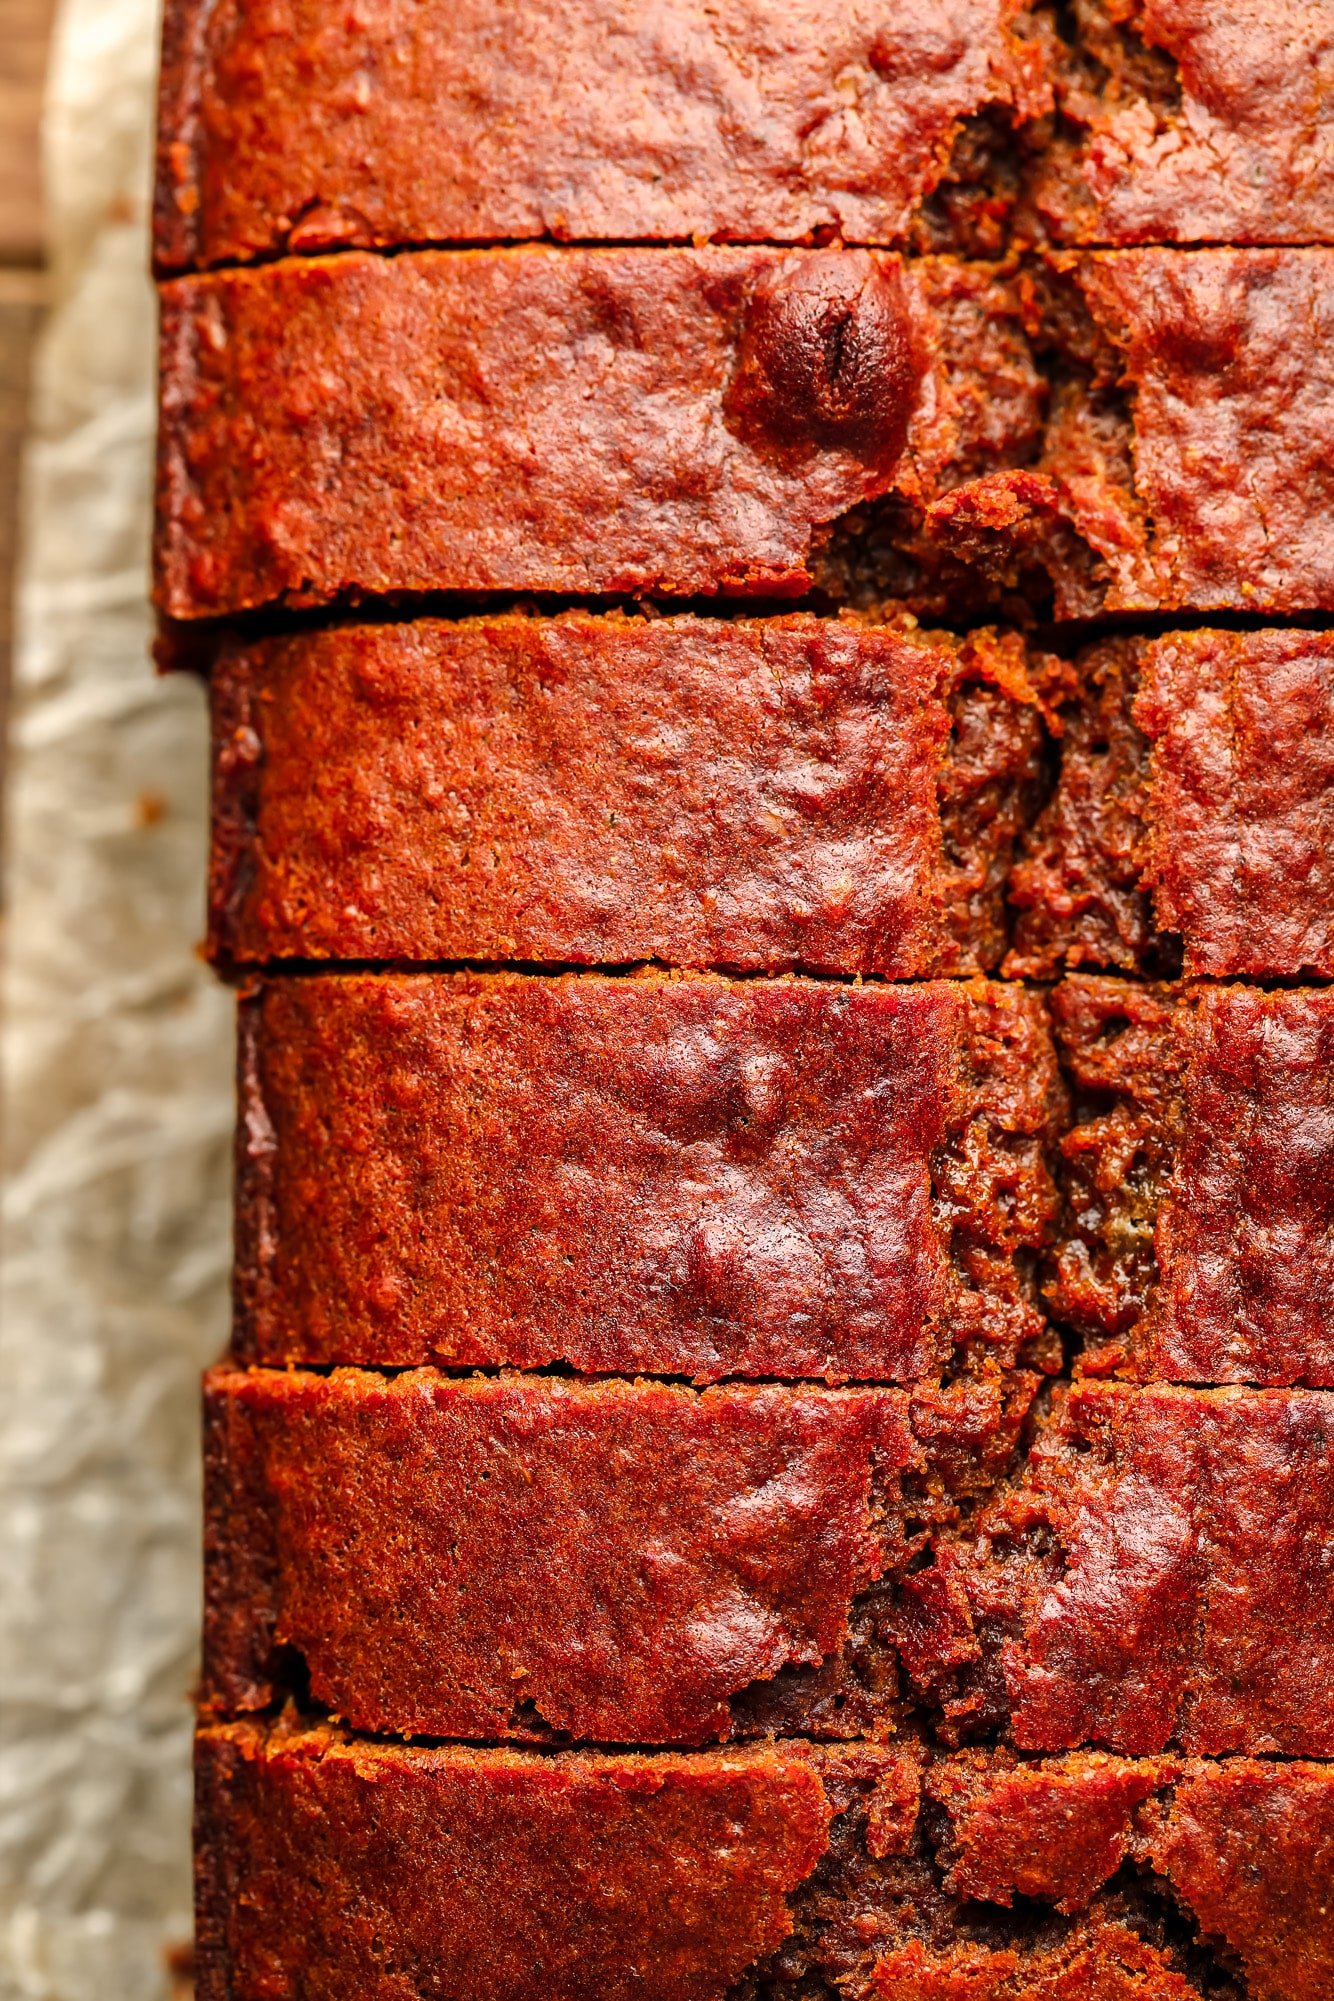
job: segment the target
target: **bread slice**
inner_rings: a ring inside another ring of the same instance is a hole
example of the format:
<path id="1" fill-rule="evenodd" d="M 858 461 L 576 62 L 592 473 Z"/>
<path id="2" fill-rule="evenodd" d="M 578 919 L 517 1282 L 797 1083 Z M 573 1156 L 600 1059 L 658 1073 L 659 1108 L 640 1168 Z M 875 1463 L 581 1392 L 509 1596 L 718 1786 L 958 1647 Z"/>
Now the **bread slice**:
<path id="1" fill-rule="evenodd" d="M 1054 1348 L 1036 1295 L 1035 1258 L 1056 1236 L 1055 1144 L 1065 1102 L 1040 996 L 982 981 L 900 985 L 648 975 L 346 974 L 271 980 L 242 1004 L 237 1202 L 237 1350 L 260 1362 L 568 1366 L 588 1372 L 910 1381 L 994 1362 L 1052 1365 Z"/>
<path id="2" fill-rule="evenodd" d="M 304 1989 L 336 2001 L 388 2001 L 405 1991 L 456 2001 L 771 2001 L 789 1995 L 1004 2001 L 1178 2001 L 1241 1995 L 1320 2001 L 1334 1975 L 1328 1907 L 1334 1892 L 1334 1767 L 1263 1760 L 1126 1760 L 1090 1755 L 1020 1763 L 990 1754 L 929 1761 L 911 1748 L 822 1749 L 786 1740 L 724 1753 L 558 1754 L 362 1743 L 331 1730 L 245 1724 L 205 1728 L 198 1741 L 198 1993 L 202 2001 Z"/>
<path id="3" fill-rule="evenodd" d="M 214 756 L 213 951 L 236 965 L 284 959 L 622 964 L 638 961 L 910 977 L 993 968 L 1006 947 L 1004 885 L 1019 834 L 1037 807 L 1043 729 L 1022 643 L 985 632 L 959 643 L 805 614 L 773 621 L 571 615 L 348 626 L 223 644 L 213 660 Z"/>

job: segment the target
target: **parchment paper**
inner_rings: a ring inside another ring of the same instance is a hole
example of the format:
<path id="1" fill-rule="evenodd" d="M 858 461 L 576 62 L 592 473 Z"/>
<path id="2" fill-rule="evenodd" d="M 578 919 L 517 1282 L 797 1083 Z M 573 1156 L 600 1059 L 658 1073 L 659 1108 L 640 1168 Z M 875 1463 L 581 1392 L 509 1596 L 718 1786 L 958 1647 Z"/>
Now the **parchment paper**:
<path id="1" fill-rule="evenodd" d="M 58 25 L 45 133 L 56 307 L 37 360 L 9 796 L 5 941 L 6 1243 L 0 1340 L 0 1993 L 17 2001 L 154 2001 L 168 1990 L 162 1948 L 189 1937 L 187 1705 L 198 1615 L 197 1374 L 225 1341 L 232 1007 L 193 954 L 202 923 L 205 776 L 203 699 L 193 682 L 153 678 L 146 601 L 153 387 L 153 303 L 146 272 L 152 88 L 157 34 L 153 0 L 67 0 Z"/>

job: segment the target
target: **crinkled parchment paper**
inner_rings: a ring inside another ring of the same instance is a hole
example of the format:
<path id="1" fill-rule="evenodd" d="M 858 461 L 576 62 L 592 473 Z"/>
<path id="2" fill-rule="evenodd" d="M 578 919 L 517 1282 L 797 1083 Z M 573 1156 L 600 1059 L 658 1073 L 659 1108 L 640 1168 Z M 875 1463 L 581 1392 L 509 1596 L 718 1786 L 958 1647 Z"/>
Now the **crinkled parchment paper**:
<path id="1" fill-rule="evenodd" d="M 205 837 L 205 732 L 201 692 L 189 680 L 154 680 L 146 603 L 154 360 L 146 227 L 156 30 L 154 0 L 66 0 L 56 35 L 46 134 L 55 308 L 37 359 L 8 806 L 5 942 L 6 1246 L 0 1336 L 0 1992 L 7 2001 L 155 2001 L 167 1991 L 163 1947 L 189 1935 L 187 1702 L 198 1618 L 197 1373 L 225 1335 L 232 1007 L 198 961 Z"/>

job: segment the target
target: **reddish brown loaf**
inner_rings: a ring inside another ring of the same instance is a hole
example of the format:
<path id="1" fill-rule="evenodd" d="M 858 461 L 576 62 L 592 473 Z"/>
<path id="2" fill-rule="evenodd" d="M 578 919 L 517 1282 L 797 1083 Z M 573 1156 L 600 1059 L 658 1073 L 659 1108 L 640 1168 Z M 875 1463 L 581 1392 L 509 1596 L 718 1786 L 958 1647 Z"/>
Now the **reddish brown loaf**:
<path id="1" fill-rule="evenodd" d="M 1018 1449 L 1034 1378 L 932 1392 L 630 1385 L 343 1372 L 329 1376 L 219 1372 L 210 1396 L 208 1691 L 222 1713 L 267 1705 L 283 1687 L 377 1731 L 667 1743 L 788 1730 L 822 1738 L 879 1738 L 924 1723 L 946 1744 L 995 1738 L 1041 1752 L 1098 1744 L 1120 1752 L 1331 1754 L 1334 1728 L 1326 1692 L 1334 1666 L 1334 1562 L 1326 1529 L 1334 1503 L 1334 1398 L 1321 1392 L 1065 1386 L 1029 1417 L 1030 1447 Z"/>
<path id="2" fill-rule="evenodd" d="M 240 963 L 279 959 L 460 960 L 620 964 L 639 960 L 917 977 L 994 967 L 1004 949 L 1004 879 L 1035 801 L 1042 732 L 1020 645 L 984 634 L 964 644 L 929 644 L 843 620 L 656 620 L 573 616 L 360 626 L 222 647 L 213 676 L 215 766 L 212 940 L 217 955 Z"/>
<path id="3" fill-rule="evenodd" d="M 1025 228 L 1035 225 L 1059 242 L 1329 243 L 1334 233 L 1334 29 L 1327 0 L 1267 0 L 1263 6 L 1190 0 L 1079 0 L 1079 5 L 1052 10 L 1059 29 L 1044 46 L 1059 113 L 1052 128 L 1034 136 Z"/>
<path id="4" fill-rule="evenodd" d="M 1180 608 L 1300 612 L 1334 605 L 1334 249 L 1143 251 L 1064 257 L 1016 279 L 997 267 L 848 250 L 528 250 L 336 257 L 176 281 L 164 287 L 157 563 L 160 609 L 184 620 L 262 605 L 433 590 L 540 589 L 597 593 L 827 590 L 953 616 L 982 601 L 1049 603 L 1059 616 Z"/>
<path id="5" fill-rule="evenodd" d="M 689 0 L 571 0 L 501 22 L 480 0 L 402 17 L 382 0 L 341 16 L 300 0 L 276 8 L 251 0 L 180 0 L 167 11 L 158 154 L 157 257 L 164 270 L 336 248 L 550 237 L 578 240 L 807 240 L 827 235 L 849 243 L 948 242 L 991 252 L 1002 246 L 1022 175 L 1018 231 L 1081 243 L 1328 242 L 1334 234 L 1334 32 L 1320 0 L 1210 10 L 1201 0 L 1154 0 L 1132 9 L 1110 0 L 1018 11 L 1012 0 L 732 0 L 723 8 Z M 1055 102 L 1056 118 L 1024 129 Z"/>
<path id="6" fill-rule="evenodd" d="M 1007 973 L 1048 978 L 1064 964 L 1171 972 L 1183 951 L 1186 972 L 1214 976 L 1287 977 L 1334 974 L 1334 636 L 1310 631 L 1221 632 L 1204 630 L 1149 641 L 1117 640 L 1094 648 L 1078 663 L 1078 696 L 1066 712 L 1059 786 L 1026 841 L 1010 887 L 1018 915 Z"/>
<path id="7" fill-rule="evenodd" d="M 901 1709 L 894 1652 L 883 1633 L 893 1581 L 922 1548 L 924 1519 L 951 1521 L 1012 1463 L 1033 1379 L 917 1397 L 913 1432 L 906 1391 L 763 1385 L 694 1391 L 673 1384 L 516 1377 L 455 1379 L 424 1370 L 385 1378 L 354 1369 L 327 1375 L 218 1369 L 208 1380 L 205 1697 L 224 1714 L 266 1707 L 285 1686 L 360 1729 L 407 1735 L 682 1744 L 789 1729 L 822 1738 L 892 1735 Z"/>
<path id="8" fill-rule="evenodd" d="M 963 123 L 980 115 L 998 127 L 1048 103 L 1038 45 L 1015 34 L 1016 0 L 661 0 L 566 0 L 554 7 L 511 9 L 502 20 L 487 0 L 404 13 L 382 0 L 334 13 L 312 1 L 183 0 L 167 10 L 159 139 L 157 258 L 164 269 L 331 248 L 552 237 L 576 240 L 804 240 L 828 234 L 850 243 L 894 243 L 916 229 L 997 249 L 1009 203 L 986 182 L 975 189 L 977 140 Z"/>
<path id="9" fill-rule="evenodd" d="M 930 500 L 970 475 L 1024 463 L 1039 447 L 1044 390 L 1020 323 L 1021 294 L 1001 267 L 842 249 L 526 249 L 341 256 L 173 281 L 163 288 L 158 570 L 160 609 L 185 620 L 263 605 L 428 589 L 796 593 L 808 587 L 816 532 L 874 496 L 895 494 L 909 548 Z"/>
<path id="10" fill-rule="evenodd" d="M 1131 1753 L 1157 1752 L 1171 1744 L 1206 1754 L 1242 1751 L 1324 1756 L 1334 1752 L 1334 1538 L 1334 1395 L 1310 1390 L 1203 1390 L 1087 1383 L 1057 1390 L 1021 1470 L 955 1543 L 941 1539 L 934 1563 L 905 1578 L 899 1652 L 925 1694 L 940 1706 L 944 1736 L 977 1737 L 1002 1729 L 1022 1749 L 1052 1750 L 1092 1743 Z"/>
<path id="11" fill-rule="evenodd" d="M 1334 991 L 1263 991 L 1251 987 L 1179 988 L 1076 976 L 1057 987 L 1052 1003 L 1063 1064 L 1075 1094 L 1074 1123 L 1062 1142 L 1068 1199 L 1064 1238 L 1047 1295 L 1055 1315 L 1082 1339 L 1081 1370 L 1191 1381 L 1334 1384 Z"/>
<path id="12" fill-rule="evenodd" d="M 957 1360 L 1045 1363 L 1056 1358 L 1035 1296 L 1034 1261 L 1053 1236 L 1057 1205 L 1052 1171 L 1065 1102 L 1040 998 L 983 981 L 898 987 L 660 975 L 546 978 L 463 974 L 323 977 L 272 982 L 243 1006 L 237 1201 L 238 1348 L 246 1358 L 274 1362 L 538 1366 L 559 1360 L 584 1371 L 916 1381 Z"/>
<path id="13" fill-rule="evenodd" d="M 413 1992 L 436 2001 L 750 2001 L 835 1995 L 919 2001 L 1325 2001 L 1334 1972 L 1327 1912 L 1334 1888 L 1334 1771 L 1313 1764 L 1072 1758 L 1021 1765 L 985 1756 L 928 1763 L 908 1751 L 827 1751 L 781 1740 L 749 1752 L 554 1756 L 357 1744 L 330 1732 L 239 1725 L 205 1729 L 198 1742 L 198 1990 L 201 2001 L 317 1993 L 334 2001 L 397 2001 L 409 1968 Z"/>

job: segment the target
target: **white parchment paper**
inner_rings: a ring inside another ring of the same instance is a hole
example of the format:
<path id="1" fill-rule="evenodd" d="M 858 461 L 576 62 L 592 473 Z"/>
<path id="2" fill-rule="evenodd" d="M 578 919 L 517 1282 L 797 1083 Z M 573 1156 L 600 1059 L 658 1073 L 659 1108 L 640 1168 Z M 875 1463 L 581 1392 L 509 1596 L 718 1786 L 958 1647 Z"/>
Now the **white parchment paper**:
<path id="1" fill-rule="evenodd" d="M 56 33 L 46 136 L 55 308 L 37 359 L 8 806 L 4 1010 L 7 1169 L 0 1372 L 0 1990 L 11 2001 L 154 2001 L 168 1991 L 162 1949 L 189 1936 L 188 1708 L 198 1614 L 197 1373 L 225 1342 L 232 1007 L 197 959 L 204 859 L 205 729 L 199 688 L 152 676 L 146 603 L 154 360 L 147 224 L 156 26 L 154 0 L 66 0 Z"/>

